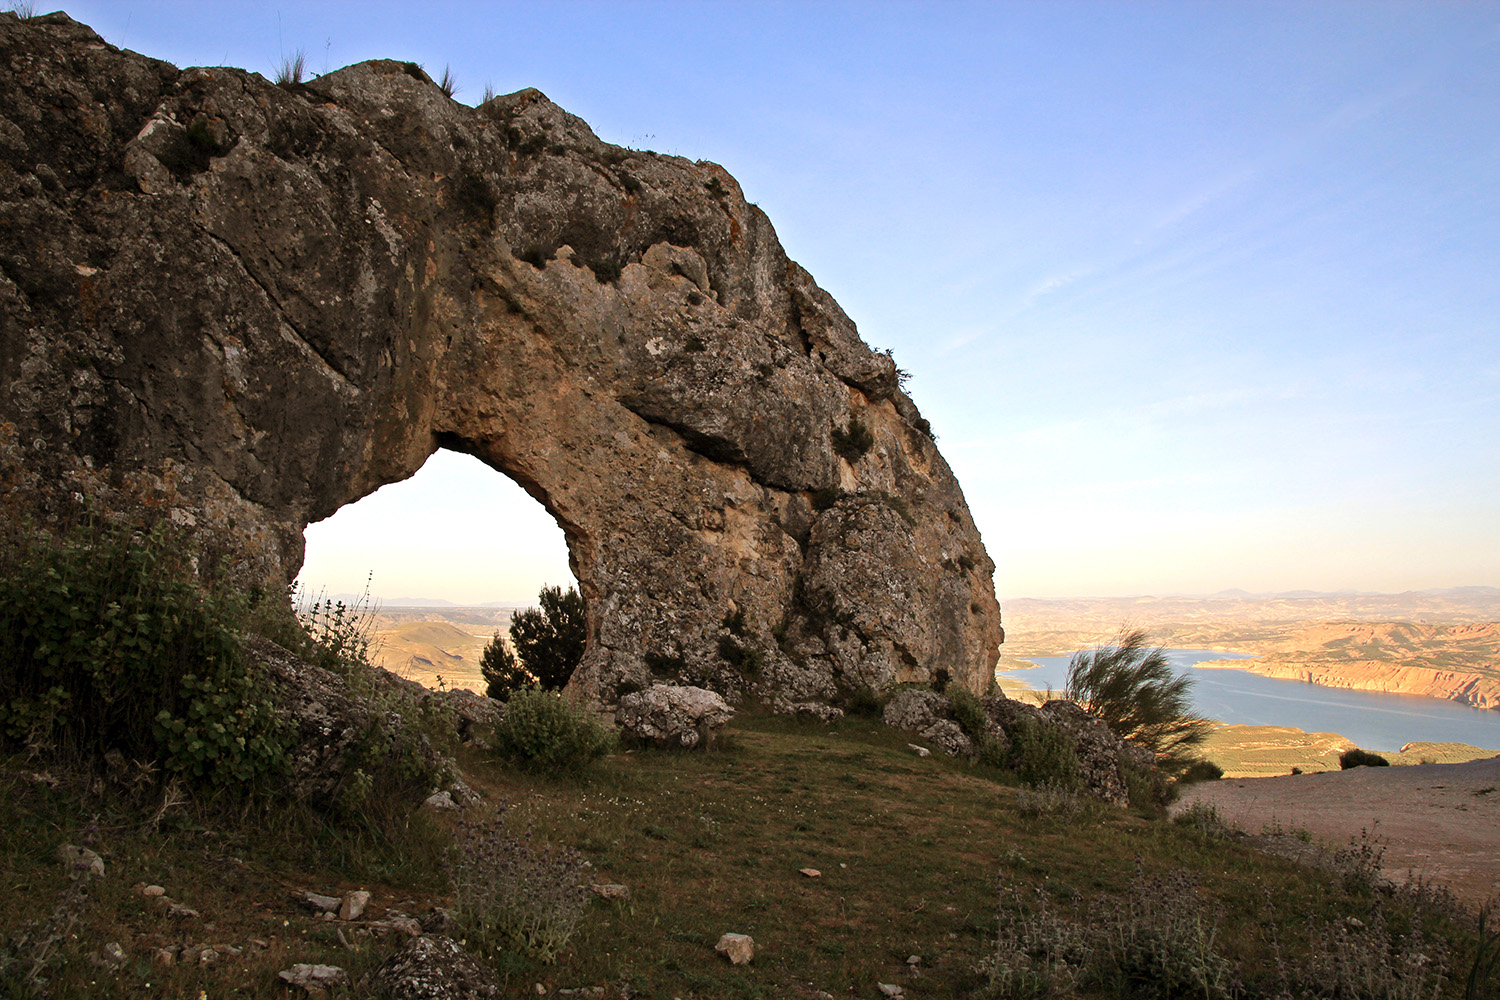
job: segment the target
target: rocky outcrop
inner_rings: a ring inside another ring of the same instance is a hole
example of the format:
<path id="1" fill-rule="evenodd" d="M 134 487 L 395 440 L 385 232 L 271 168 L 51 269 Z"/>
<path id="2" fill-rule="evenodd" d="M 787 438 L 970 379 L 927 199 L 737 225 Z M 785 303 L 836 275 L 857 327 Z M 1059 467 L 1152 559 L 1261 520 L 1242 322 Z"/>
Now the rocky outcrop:
<path id="1" fill-rule="evenodd" d="M 629 693 L 620 698 L 615 718 L 623 731 L 633 737 L 665 747 L 682 748 L 706 747 L 712 744 L 715 735 L 734 715 L 733 709 L 715 692 L 692 686 L 672 686 L 657 684 L 643 691 Z"/>
<path id="2" fill-rule="evenodd" d="M 1117 736 L 1106 724 L 1071 701 L 1052 700 L 1039 707 L 993 694 L 980 700 L 985 719 L 959 724 L 951 698 L 928 689 L 910 688 L 897 691 L 886 704 L 883 715 L 884 724 L 916 735 L 951 757 L 975 757 L 982 743 L 1003 758 L 1025 752 L 1027 728 L 1044 726 L 1066 734 L 1068 744 L 1078 759 L 1078 781 L 1092 796 L 1120 806 L 1129 805 L 1128 776 L 1151 784 L 1151 792 L 1157 801 L 1165 801 L 1165 785 L 1152 752 Z M 966 732 L 965 724 L 976 731 Z"/>
<path id="3" fill-rule="evenodd" d="M 1002 635 L 988 558 L 958 486 L 888 355 L 869 350 L 836 302 L 783 253 L 770 223 L 719 165 L 611 146 L 533 89 L 469 107 L 451 100 L 413 63 L 370 61 L 286 88 L 239 69 L 179 69 L 114 47 L 59 13 L 0 24 L 0 478 L 8 504 L 42 513 L 82 494 L 98 508 L 165 515 L 200 535 L 204 564 L 277 588 L 301 566 L 303 528 L 385 484 L 409 477 L 440 446 L 468 452 L 526 487 L 561 524 L 588 609 L 588 651 L 573 684 L 606 703 L 657 678 L 790 705 L 947 673 L 971 691 L 987 687 Z"/>

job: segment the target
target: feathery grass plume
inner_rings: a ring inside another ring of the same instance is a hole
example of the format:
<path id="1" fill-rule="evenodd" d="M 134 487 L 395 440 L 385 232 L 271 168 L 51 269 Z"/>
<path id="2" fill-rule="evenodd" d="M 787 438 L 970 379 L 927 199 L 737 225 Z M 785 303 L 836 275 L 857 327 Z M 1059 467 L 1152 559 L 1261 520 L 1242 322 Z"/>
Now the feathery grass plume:
<path id="1" fill-rule="evenodd" d="M 1151 647 L 1145 630 L 1125 628 L 1111 645 L 1099 646 L 1092 651 L 1075 653 L 1069 665 L 1066 695 L 1106 723 L 1114 733 L 1156 753 L 1164 771 L 1181 770 L 1197 758 L 1193 751 L 1210 732 L 1211 722 L 1191 712 L 1189 694 L 1192 682 L 1189 675 L 1175 673 L 1162 647 Z"/>
<path id="2" fill-rule="evenodd" d="M 438 85 L 444 96 L 451 98 L 461 89 L 457 86 L 456 79 L 449 66 L 445 65 L 443 73 Z"/>
<path id="3" fill-rule="evenodd" d="M 487 103 L 491 101 L 497 96 L 493 84 L 487 83 L 484 88 L 481 104 Z"/>
<path id="4" fill-rule="evenodd" d="M 304 49 L 299 48 L 291 57 L 283 57 L 274 80 L 275 85 L 280 86 L 296 85 L 301 83 L 305 74 L 306 54 Z"/>
<path id="5" fill-rule="evenodd" d="M 30 0 L 18 0 L 14 2 L 6 9 L 21 20 L 28 20 L 36 15 L 36 10 L 35 3 Z"/>

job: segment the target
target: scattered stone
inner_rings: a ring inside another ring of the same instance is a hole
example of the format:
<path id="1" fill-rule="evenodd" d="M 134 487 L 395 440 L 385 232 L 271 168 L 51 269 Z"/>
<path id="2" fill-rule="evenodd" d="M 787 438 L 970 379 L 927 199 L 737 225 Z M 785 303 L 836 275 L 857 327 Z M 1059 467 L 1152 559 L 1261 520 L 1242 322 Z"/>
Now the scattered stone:
<path id="1" fill-rule="evenodd" d="M 103 876 L 106 870 L 101 856 L 90 849 L 74 845 L 66 844 L 58 847 L 56 853 L 57 858 L 72 872 L 86 872 L 95 876 Z"/>
<path id="2" fill-rule="evenodd" d="M 347 893 L 339 906 L 338 919 L 345 921 L 357 920 L 363 914 L 371 899 L 371 895 L 368 891 L 358 890 Z"/>
<path id="3" fill-rule="evenodd" d="M 821 871 L 814 868 L 800 868 L 799 873 L 809 878 L 816 878 L 821 877 Z"/>
<path id="4" fill-rule="evenodd" d="M 909 743 L 908 748 L 916 752 L 919 757 L 924 758 L 930 756 L 930 750 L 924 747 L 914 744 Z"/>
<path id="5" fill-rule="evenodd" d="M 816 1000 L 836 1000 L 832 994 L 825 991 L 819 990 L 814 995 Z"/>
<path id="6" fill-rule="evenodd" d="M 293 898 L 306 908 L 318 912 L 328 912 L 338 910 L 341 904 L 340 898 L 307 891 L 295 893 Z"/>
<path id="7" fill-rule="evenodd" d="M 116 942 L 111 942 L 104 945 L 101 949 L 90 956 L 91 963 L 97 967 L 110 969 L 117 968 L 125 963 L 127 957 L 121 945 Z"/>
<path id="8" fill-rule="evenodd" d="M 915 967 L 920 966 L 922 960 L 920 956 L 913 954 L 906 959 L 906 963 L 908 966 Z"/>
<path id="9" fill-rule="evenodd" d="M 664 746 L 689 748 L 709 745 L 717 732 L 735 713 L 718 693 L 698 687 L 656 684 L 646 690 L 629 693 L 620 699 L 615 719 L 630 735 Z"/>
<path id="10" fill-rule="evenodd" d="M 620 884 L 591 884 L 588 889 L 600 898 L 606 900 L 628 900 L 630 894 L 627 886 Z"/>
<path id="11" fill-rule="evenodd" d="M 431 794 L 423 803 L 423 807 L 435 811 L 456 811 L 462 808 L 453 798 L 451 793 L 445 789 Z"/>
<path id="12" fill-rule="evenodd" d="M 218 950 L 212 947 L 206 947 L 197 953 L 197 964 L 201 966 L 209 966 L 217 963 L 220 957 Z"/>
<path id="13" fill-rule="evenodd" d="M 300 963 L 278 973 L 278 978 L 289 984 L 303 989 L 311 993 L 315 991 L 327 991 L 339 986 L 347 985 L 349 981 L 348 973 L 342 968 L 328 965 Z"/>
<path id="14" fill-rule="evenodd" d="M 879 983 L 878 981 L 877 985 L 881 993 L 887 997 L 895 998 L 903 996 L 905 987 L 895 984 Z"/>
<path id="15" fill-rule="evenodd" d="M 457 925 L 457 921 L 452 911 L 446 908 L 434 906 L 426 917 L 421 919 L 420 923 L 423 930 L 428 933 L 444 933 L 454 929 Z"/>
<path id="16" fill-rule="evenodd" d="M 421 922 L 416 919 L 401 913 L 389 910 L 383 920 L 370 922 L 367 926 L 376 930 L 382 930 L 405 934 L 411 937 L 418 937 L 423 935 L 424 929 Z"/>
<path id="17" fill-rule="evenodd" d="M 715 948 L 717 952 L 727 957 L 733 965 L 741 965 L 749 963 L 753 957 L 755 949 L 755 943 L 749 935 L 734 933 L 723 933 Z"/>
<path id="18" fill-rule="evenodd" d="M 547 991 L 545 985 L 539 982 L 534 984 L 535 991 L 538 996 L 544 996 Z"/>
<path id="19" fill-rule="evenodd" d="M 175 966 L 181 947 L 175 945 L 164 948 L 155 949 L 152 954 L 152 965 L 158 968 L 170 968 Z"/>
<path id="20" fill-rule="evenodd" d="M 809 701 L 793 702 L 778 700 L 773 707 L 776 714 L 789 714 L 804 718 L 814 718 L 827 724 L 831 724 L 843 718 L 845 713 L 842 709 L 819 701 Z"/>
<path id="21" fill-rule="evenodd" d="M 599 1000 L 604 996 L 606 991 L 602 985 L 597 987 L 558 989 L 557 995 L 564 1000 Z"/>
<path id="22" fill-rule="evenodd" d="M 162 886 L 154 885 L 144 885 L 139 890 L 142 895 L 148 898 L 153 898 L 165 896 L 165 890 Z"/>
<path id="23" fill-rule="evenodd" d="M 201 918 L 201 914 L 196 910 L 175 902 L 170 902 L 167 914 L 167 917 L 181 919 L 197 919 Z M 162 897 L 164 901 L 167 897 Z"/>

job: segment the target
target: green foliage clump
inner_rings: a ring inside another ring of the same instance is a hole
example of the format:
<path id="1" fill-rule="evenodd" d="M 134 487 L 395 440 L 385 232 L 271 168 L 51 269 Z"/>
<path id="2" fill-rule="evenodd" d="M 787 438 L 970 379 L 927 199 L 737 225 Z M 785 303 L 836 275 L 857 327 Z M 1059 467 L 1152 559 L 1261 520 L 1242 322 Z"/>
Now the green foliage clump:
<path id="1" fill-rule="evenodd" d="M 0 726 L 0 740 L 13 745 L 53 746 L 92 759 L 114 750 L 132 759 L 162 762 L 167 770 L 218 786 L 237 785 L 280 772 L 284 761 L 284 743 L 273 705 L 240 644 L 239 625 L 248 611 L 245 599 L 223 587 L 203 588 L 198 579 L 193 548 L 165 522 L 145 531 L 100 521 L 87 521 L 57 534 L 16 527 L 0 543 Z"/>
<path id="2" fill-rule="evenodd" d="M 487 683 L 489 697 L 505 700 L 514 692 L 533 685 L 549 691 L 564 688 L 582 658 L 586 645 L 586 609 L 582 596 L 572 586 L 565 592 L 558 586 L 544 586 L 539 593 L 539 607 L 532 607 L 516 615 L 510 624 L 510 649 L 497 633 L 481 657 L 481 669 Z"/>
<path id="3" fill-rule="evenodd" d="M 508 702 L 503 720 L 497 726 L 495 732 L 497 750 L 525 766 L 544 771 L 577 773 L 605 754 L 614 743 L 614 736 L 586 708 L 577 705 L 558 694 L 534 687 L 518 691 Z"/>
<path id="4" fill-rule="evenodd" d="M 992 732 L 989 715 L 980 699 L 967 689 L 951 686 L 947 690 L 954 718 L 975 745 L 977 759 L 982 763 L 998 767 L 1006 766 L 1008 757 L 1007 746 Z"/>
<path id="5" fill-rule="evenodd" d="M 1389 761 L 1382 756 L 1356 748 L 1351 748 L 1340 755 L 1339 762 L 1341 770 L 1345 770 L 1362 766 L 1389 766 Z"/>
<path id="6" fill-rule="evenodd" d="M 1079 703 L 1086 711 L 1102 719 L 1115 734 L 1156 753 L 1164 770 L 1181 770 L 1197 758 L 1192 751 L 1205 740 L 1213 724 L 1190 711 L 1191 676 L 1174 672 L 1163 649 L 1150 647 L 1144 629 L 1125 629 L 1111 645 L 1075 654 L 1069 666 L 1066 692 L 1069 699 Z"/>
<path id="7" fill-rule="evenodd" d="M 445 863 L 454 892 L 455 915 L 469 951 L 492 964 L 502 965 L 508 952 L 517 952 L 544 963 L 553 963 L 569 941 L 586 909 L 588 864 L 575 850 L 551 846 L 535 847 L 528 838 L 506 837 L 502 828 L 503 812 L 486 822 L 460 821 L 455 830 Z"/>
<path id="8" fill-rule="evenodd" d="M 868 427 L 857 417 L 851 417 L 845 428 L 835 427 L 832 432 L 832 444 L 835 452 L 851 464 L 857 463 L 874 444 L 874 436 Z"/>
<path id="9" fill-rule="evenodd" d="M 857 688 L 847 696 L 843 707 L 847 715 L 873 718 L 880 718 L 884 710 L 886 699 L 876 692 L 872 686 L 865 684 Z"/>
<path id="10" fill-rule="evenodd" d="M 1201 759 L 1194 762 L 1186 768 L 1178 779 L 1180 783 L 1187 784 L 1209 781 L 1216 781 L 1222 779 L 1224 774 L 1223 769 L 1207 759 Z"/>
<path id="11" fill-rule="evenodd" d="M 1065 789 L 1077 789 L 1082 787 L 1082 769 L 1073 738 L 1062 727 L 1043 720 L 1023 717 L 1016 720 L 1008 733 L 1011 739 L 1007 763 L 1024 785 L 1052 784 Z"/>

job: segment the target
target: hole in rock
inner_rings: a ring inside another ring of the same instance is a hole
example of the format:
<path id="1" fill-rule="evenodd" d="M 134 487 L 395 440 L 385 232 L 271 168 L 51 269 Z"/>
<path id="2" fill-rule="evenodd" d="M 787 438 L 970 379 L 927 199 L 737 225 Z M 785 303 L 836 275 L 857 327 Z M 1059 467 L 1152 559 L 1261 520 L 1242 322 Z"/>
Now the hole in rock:
<path id="1" fill-rule="evenodd" d="M 578 586 L 570 570 L 564 533 L 547 510 L 512 480 L 470 456 L 440 449 L 409 479 L 386 486 L 307 527 L 305 560 L 297 582 L 299 605 L 321 599 L 337 601 L 369 615 L 371 661 L 421 684 L 485 692 L 479 657 L 493 635 L 508 629 L 512 612 L 535 605 L 543 585 Z"/>

